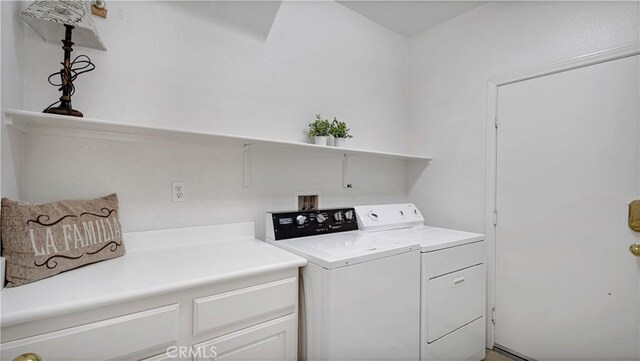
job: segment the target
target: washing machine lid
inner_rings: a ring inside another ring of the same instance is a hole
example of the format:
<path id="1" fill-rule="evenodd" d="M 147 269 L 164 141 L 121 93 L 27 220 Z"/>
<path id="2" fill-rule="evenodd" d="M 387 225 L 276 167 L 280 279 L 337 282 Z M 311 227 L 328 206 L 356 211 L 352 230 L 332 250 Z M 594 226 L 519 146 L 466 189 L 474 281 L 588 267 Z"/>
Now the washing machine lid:
<path id="1" fill-rule="evenodd" d="M 420 250 L 418 242 L 405 239 L 390 239 L 358 231 L 340 233 L 297 238 L 279 241 L 268 241 L 273 244 L 305 258 L 310 262 L 327 269 L 335 269 L 408 252 Z"/>
<path id="2" fill-rule="evenodd" d="M 427 226 L 409 228 L 407 231 L 418 235 L 422 252 L 426 252 L 446 248 L 467 244 L 484 240 L 484 235 L 480 234 L 454 230 Z"/>
<path id="3" fill-rule="evenodd" d="M 484 240 L 484 235 L 480 234 L 427 226 L 426 225 L 401 229 L 380 231 L 371 233 L 385 238 L 392 239 L 397 239 L 401 242 L 416 242 L 420 244 L 421 248 L 421 252 L 429 252 L 476 242 Z"/>

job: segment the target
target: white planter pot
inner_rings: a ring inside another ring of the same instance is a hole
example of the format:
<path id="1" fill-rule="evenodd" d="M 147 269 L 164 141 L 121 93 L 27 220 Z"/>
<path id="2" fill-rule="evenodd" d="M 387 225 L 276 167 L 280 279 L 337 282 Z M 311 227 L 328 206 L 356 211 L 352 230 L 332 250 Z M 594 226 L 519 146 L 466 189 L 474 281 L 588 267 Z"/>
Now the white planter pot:
<path id="1" fill-rule="evenodd" d="M 335 138 L 332 136 L 328 136 L 327 139 L 327 146 L 334 146 Z"/>
<path id="2" fill-rule="evenodd" d="M 348 138 L 335 138 L 334 143 L 335 147 L 346 147 L 347 139 Z"/>
<path id="3" fill-rule="evenodd" d="M 325 136 L 315 136 L 314 139 L 315 144 L 317 145 L 321 145 L 326 146 L 327 144 L 327 137 Z"/>

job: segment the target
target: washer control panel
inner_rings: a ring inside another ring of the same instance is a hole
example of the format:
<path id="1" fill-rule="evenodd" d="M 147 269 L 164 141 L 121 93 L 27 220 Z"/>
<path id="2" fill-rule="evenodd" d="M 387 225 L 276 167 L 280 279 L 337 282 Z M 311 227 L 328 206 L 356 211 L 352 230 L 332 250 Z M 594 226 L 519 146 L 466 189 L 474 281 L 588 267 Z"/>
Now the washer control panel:
<path id="1" fill-rule="evenodd" d="M 342 232 L 358 230 L 358 224 L 354 208 L 339 208 L 332 209 L 309 211 L 275 212 L 267 213 L 266 223 L 267 229 L 267 238 L 278 240 Z"/>
<path id="2" fill-rule="evenodd" d="M 423 225 L 424 218 L 416 206 L 412 204 L 387 204 L 383 205 L 357 206 L 355 208 L 359 225 L 361 231 L 373 231 L 393 229 L 404 228 Z"/>

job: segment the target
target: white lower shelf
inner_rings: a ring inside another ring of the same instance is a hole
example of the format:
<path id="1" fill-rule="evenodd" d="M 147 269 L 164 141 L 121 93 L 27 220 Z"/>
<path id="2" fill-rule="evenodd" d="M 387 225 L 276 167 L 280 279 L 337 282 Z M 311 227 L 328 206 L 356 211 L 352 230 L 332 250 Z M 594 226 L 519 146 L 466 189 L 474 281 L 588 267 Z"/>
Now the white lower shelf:
<path id="1" fill-rule="evenodd" d="M 307 150 L 321 153 L 378 157 L 428 162 L 432 159 L 426 156 L 347 148 L 340 148 L 310 144 L 252 137 L 248 137 L 209 132 L 176 129 L 136 125 L 90 118 L 81 118 L 30 111 L 8 109 L 6 113 L 6 124 L 28 134 L 43 134 L 94 139 L 133 140 L 157 140 L 180 143 L 195 143 L 226 147 L 237 147 L 241 149 L 246 145 L 285 148 L 295 150 Z"/>

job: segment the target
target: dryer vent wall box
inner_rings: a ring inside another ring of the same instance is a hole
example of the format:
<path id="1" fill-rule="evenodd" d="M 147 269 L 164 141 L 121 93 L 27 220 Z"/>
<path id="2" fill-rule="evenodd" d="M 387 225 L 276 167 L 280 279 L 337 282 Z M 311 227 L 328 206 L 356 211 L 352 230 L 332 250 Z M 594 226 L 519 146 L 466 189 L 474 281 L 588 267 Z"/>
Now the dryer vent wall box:
<path id="1" fill-rule="evenodd" d="M 317 195 L 299 195 L 298 198 L 298 210 L 304 211 L 317 210 L 318 208 L 319 200 L 319 196 Z"/>

